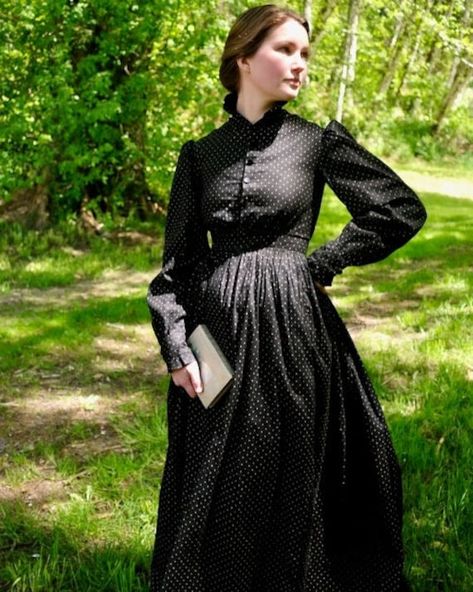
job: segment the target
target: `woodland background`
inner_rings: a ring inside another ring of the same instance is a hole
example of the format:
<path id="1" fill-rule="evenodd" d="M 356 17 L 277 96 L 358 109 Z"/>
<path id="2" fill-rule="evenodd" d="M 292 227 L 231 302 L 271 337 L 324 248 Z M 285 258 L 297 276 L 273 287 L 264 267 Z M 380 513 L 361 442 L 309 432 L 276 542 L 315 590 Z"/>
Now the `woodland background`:
<path id="1" fill-rule="evenodd" d="M 156 511 L 167 444 L 167 389 L 170 382 L 152 330 L 146 300 L 147 287 L 162 262 L 164 228 L 170 187 L 179 149 L 185 140 L 200 137 L 228 119 L 221 105 L 226 92 L 218 82 L 218 65 L 225 37 L 234 18 L 253 3 L 240 1 L 180 0 L 2 0 L 0 10 L 0 592 L 146 592 L 156 521 Z M 323 126 L 331 119 L 341 120 L 360 142 L 394 168 L 419 195 L 429 214 L 425 226 L 408 244 L 377 264 L 346 268 L 327 290 L 355 341 L 385 412 L 403 475 L 406 574 L 415 592 L 470 592 L 473 588 L 473 510 L 471 470 L 473 463 L 473 233 L 473 43 L 472 0 L 320 0 L 316 2 L 288 2 L 288 6 L 306 14 L 312 26 L 309 84 L 287 108 Z M 351 216 L 327 186 L 309 252 L 338 235 Z"/>
<path id="2" fill-rule="evenodd" d="M 136 214 L 141 220 L 165 206 L 178 147 L 188 138 L 200 136 L 226 120 L 221 105 L 225 92 L 218 80 L 219 57 L 232 19 L 251 4 L 243 1 L 188 0 L 3 0 L 0 15 L 0 197 L 4 202 L 4 217 L 20 219 L 38 227 L 88 211 L 101 220 Z M 305 14 L 312 25 L 311 42 L 313 53 L 309 66 L 310 83 L 291 104 L 292 109 L 324 126 L 332 117 L 344 122 L 361 141 L 367 139 L 377 154 L 408 160 L 417 157 L 428 160 L 450 157 L 457 162 L 472 166 L 473 124 L 473 17 L 471 0 L 325 0 L 287 4 Z"/>

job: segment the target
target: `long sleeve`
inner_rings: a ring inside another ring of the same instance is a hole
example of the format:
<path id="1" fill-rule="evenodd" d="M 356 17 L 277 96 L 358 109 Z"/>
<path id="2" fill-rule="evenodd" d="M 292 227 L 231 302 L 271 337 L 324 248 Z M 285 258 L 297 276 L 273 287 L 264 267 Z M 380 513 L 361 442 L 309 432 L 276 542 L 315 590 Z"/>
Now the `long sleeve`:
<path id="1" fill-rule="evenodd" d="M 317 281 L 324 285 L 331 285 L 334 276 L 350 265 L 362 265 L 381 260 L 403 245 L 415 235 L 423 225 L 427 216 L 425 208 L 416 194 L 395 172 L 379 159 L 359 144 L 343 125 L 332 119 L 322 132 L 322 146 L 321 171 L 324 179 L 338 197 L 346 206 L 352 217 L 339 236 L 316 249 L 307 257 L 309 266 Z"/>
<path id="2" fill-rule="evenodd" d="M 198 185 L 193 156 L 194 141 L 190 140 L 182 145 L 175 170 L 170 195 L 165 232 L 162 265 L 161 270 L 150 283 L 147 295 L 147 303 L 150 310 L 152 326 L 161 347 L 161 354 L 169 371 L 181 367 L 196 359 L 186 342 L 186 328 L 185 291 L 188 284 L 190 274 L 198 263 L 209 253 L 210 248 L 208 244 L 206 231 L 202 223 L 198 199 Z"/>

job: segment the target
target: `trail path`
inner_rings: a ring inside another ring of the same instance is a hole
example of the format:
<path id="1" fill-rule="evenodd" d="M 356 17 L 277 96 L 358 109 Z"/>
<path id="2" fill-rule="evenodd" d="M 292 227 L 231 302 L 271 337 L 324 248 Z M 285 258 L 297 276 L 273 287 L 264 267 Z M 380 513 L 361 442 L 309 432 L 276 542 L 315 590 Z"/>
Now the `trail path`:
<path id="1" fill-rule="evenodd" d="M 38 366 L 25 368 L 19 367 L 0 380 L 0 499 L 25 499 L 42 507 L 66 495 L 67 485 L 56 473 L 55 469 L 46 465 L 36 465 L 36 475 L 28 482 L 15 487 L 5 481 L 3 476 L 10 465 L 9 457 L 20 451 L 31 449 L 40 442 L 53 442 L 63 438 L 74 422 L 87 422 L 94 427 L 94 435 L 80 441 L 64 441 L 64 452 L 79 457 L 111 450 L 122 450 L 122 444 L 110 424 L 110 419 L 114 413 L 120 413 L 120 405 L 132 400 L 139 401 L 145 391 L 154 391 L 158 378 L 166 375 L 166 368 L 159 355 L 159 347 L 149 324 L 118 323 L 105 323 L 89 348 L 86 362 L 82 352 L 66 351 L 49 354 L 47 365 L 43 366 L 44 360 L 39 360 Z M 154 272 L 114 271 L 107 272 L 95 280 L 80 281 L 69 286 L 44 289 L 16 289 L 0 297 L 0 311 L 8 316 L 25 311 L 34 315 L 36 311 L 50 310 L 54 317 L 54 310 L 77 309 L 94 300 L 136 296 L 145 299 L 146 288 Z M 435 176 L 400 170 L 399 175 L 417 192 L 439 193 L 449 197 L 473 199 L 473 181 Z M 362 308 L 347 326 L 354 337 L 379 340 L 383 333 L 383 326 L 391 321 L 368 305 Z M 84 373 L 93 379 L 92 383 L 84 379 Z"/>
<path id="2" fill-rule="evenodd" d="M 411 171 L 407 171 L 397 170 L 396 167 L 393 167 L 402 179 L 417 192 L 435 193 L 455 198 L 460 198 L 473 199 L 473 180 L 444 177 L 440 177 Z"/>

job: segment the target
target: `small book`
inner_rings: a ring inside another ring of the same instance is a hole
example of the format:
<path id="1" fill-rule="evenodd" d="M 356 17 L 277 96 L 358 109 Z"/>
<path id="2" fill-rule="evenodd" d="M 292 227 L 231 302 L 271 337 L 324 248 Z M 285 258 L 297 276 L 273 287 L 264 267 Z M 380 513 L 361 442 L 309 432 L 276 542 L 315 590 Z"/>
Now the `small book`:
<path id="1" fill-rule="evenodd" d="M 203 392 L 197 394 L 202 404 L 207 408 L 214 406 L 217 402 L 229 389 L 233 383 L 234 377 L 234 373 L 232 367 L 223 353 L 206 325 L 201 323 L 192 332 L 187 341 L 198 362 L 202 381 Z"/>

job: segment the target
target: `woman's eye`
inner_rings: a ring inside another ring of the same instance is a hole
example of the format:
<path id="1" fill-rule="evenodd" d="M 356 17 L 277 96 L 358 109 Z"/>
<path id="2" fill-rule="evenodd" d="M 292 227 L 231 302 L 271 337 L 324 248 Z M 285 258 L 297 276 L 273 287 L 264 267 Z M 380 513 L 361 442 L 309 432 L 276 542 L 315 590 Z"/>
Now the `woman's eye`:
<path id="1" fill-rule="evenodd" d="M 288 46 L 284 46 L 279 48 L 279 50 L 281 50 L 285 52 L 286 53 L 291 53 L 291 48 Z M 304 59 L 307 61 L 309 58 L 309 54 L 307 53 L 303 53 L 305 54 L 302 54 L 303 59 Z"/>

